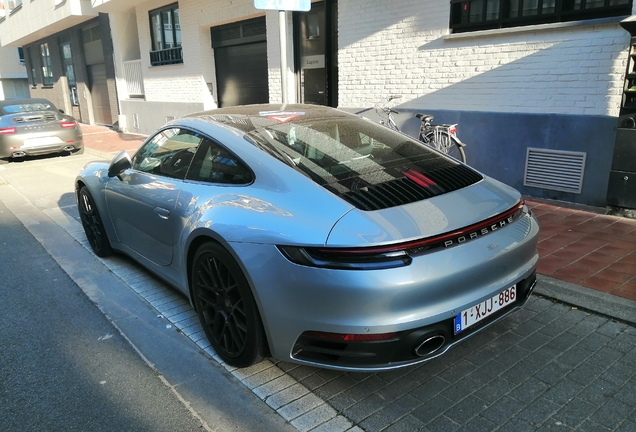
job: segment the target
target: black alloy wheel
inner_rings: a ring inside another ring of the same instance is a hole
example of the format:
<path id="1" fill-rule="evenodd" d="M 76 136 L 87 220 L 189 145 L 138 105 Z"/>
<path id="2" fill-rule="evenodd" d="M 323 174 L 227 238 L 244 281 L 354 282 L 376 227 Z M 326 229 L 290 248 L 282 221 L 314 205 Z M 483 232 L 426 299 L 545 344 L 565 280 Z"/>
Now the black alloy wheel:
<path id="1" fill-rule="evenodd" d="M 236 262 L 224 248 L 215 243 L 205 243 L 196 252 L 193 263 L 191 279 L 195 306 L 205 333 L 216 352 L 227 364 L 236 367 L 246 367 L 261 361 L 266 350 L 264 332 L 256 304 L 245 276 Z"/>
<path id="2" fill-rule="evenodd" d="M 93 199 L 87 187 L 83 186 L 80 190 L 78 196 L 78 208 L 83 228 L 90 245 L 96 255 L 100 257 L 105 257 L 112 254 L 112 249 L 100 216 Z"/>

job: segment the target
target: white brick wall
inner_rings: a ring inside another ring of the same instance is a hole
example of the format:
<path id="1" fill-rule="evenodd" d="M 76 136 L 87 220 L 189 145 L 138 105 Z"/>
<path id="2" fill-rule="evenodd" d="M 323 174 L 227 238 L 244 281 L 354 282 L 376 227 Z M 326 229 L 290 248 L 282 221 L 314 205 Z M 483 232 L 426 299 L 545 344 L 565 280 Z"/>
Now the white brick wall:
<path id="1" fill-rule="evenodd" d="M 568 27 L 558 24 L 512 30 L 448 36 L 449 3 L 436 0 L 367 0 L 363 1 L 344 0 L 339 3 L 339 102 L 342 107 L 368 106 L 389 94 L 403 94 L 400 105 L 418 108 L 533 113 L 555 113 L 605 115 L 618 115 L 630 36 L 617 24 L 609 24 Z"/>
<path id="2" fill-rule="evenodd" d="M 148 12 L 172 3 L 172 1 L 160 0 L 151 0 L 136 7 L 137 22 L 146 96 L 147 101 L 162 101 L 168 99 L 172 102 L 200 102 L 205 104 L 206 108 L 216 107 L 216 96 L 210 95 L 207 83 L 215 83 L 214 56 L 210 36 L 210 27 L 263 15 L 263 11 L 254 9 L 252 0 L 234 0 L 230 2 L 211 2 L 207 0 L 188 0 L 179 2 L 182 35 L 183 57 L 183 64 L 179 65 L 151 67 L 149 57 L 151 41 Z"/>
<path id="3" fill-rule="evenodd" d="M 561 24 L 538 26 L 501 31 L 449 35 L 449 2 L 436 0 L 340 0 L 339 5 L 339 102 L 342 107 L 368 106 L 389 94 L 403 94 L 400 105 L 422 108 L 533 113 L 557 113 L 603 115 L 618 115 L 629 36 L 617 23 L 564 28 Z M 216 95 L 210 95 L 207 83 L 215 83 L 214 54 L 210 44 L 210 27 L 264 15 L 264 11 L 254 9 L 252 0 L 234 0 L 230 2 L 212 2 L 205 0 L 180 1 L 184 65 L 151 67 L 149 63 L 150 39 L 148 12 L 171 3 L 165 0 L 151 0 L 136 7 L 141 56 L 144 69 L 146 100 L 151 101 L 198 102 L 212 109 L 216 104 Z M 267 27 L 270 101 L 280 101 L 280 61 L 277 11 L 267 12 Z M 289 41 L 288 64 L 293 65 L 291 46 L 292 25 L 290 13 L 287 20 Z M 288 79 L 291 101 L 294 95 L 294 78 L 291 72 Z"/>

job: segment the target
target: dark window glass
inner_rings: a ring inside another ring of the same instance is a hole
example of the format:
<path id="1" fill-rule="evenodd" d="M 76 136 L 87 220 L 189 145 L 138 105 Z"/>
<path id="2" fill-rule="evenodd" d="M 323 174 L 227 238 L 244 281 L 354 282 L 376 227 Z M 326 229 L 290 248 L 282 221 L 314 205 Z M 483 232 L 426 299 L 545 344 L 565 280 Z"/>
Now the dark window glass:
<path id="1" fill-rule="evenodd" d="M 492 0 L 451 0 L 451 28 L 455 33 L 460 32 L 509 27 L 555 22 L 560 22 L 627 15 L 631 14 L 632 0 Z"/>
<path id="2" fill-rule="evenodd" d="M 188 180 L 202 181 L 206 182 L 230 184 L 244 184 L 251 183 L 254 177 L 252 173 L 239 159 L 224 148 L 207 139 L 204 139 L 193 161 L 187 176 Z"/>
<path id="3" fill-rule="evenodd" d="M 22 6 L 22 0 L 8 0 L 7 3 L 9 11 L 12 12 Z"/>
<path id="4" fill-rule="evenodd" d="M 182 63 L 180 18 L 178 4 L 174 4 L 169 6 L 149 12 L 152 43 L 151 62 L 152 66 L 167 64 L 171 64 Z"/>
<path id="5" fill-rule="evenodd" d="M 184 179 L 197 148 L 203 138 L 194 132 L 177 128 L 170 128 L 161 131 L 145 143 L 134 156 L 133 160 L 132 169 L 173 178 Z"/>
<path id="6" fill-rule="evenodd" d="M 51 66 L 51 61 L 48 43 L 40 44 L 40 53 L 42 69 L 42 73 L 43 83 L 45 86 L 49 86 L 53 85 L 53 76 Z"/>
<path id="7" fill-rule="evenodd" d="M 449 159 L 440 156 L 432 150 L 419 142 L 373 122 L 356 119 L 328 119 L 324 120 L 285 123 L 251 131 L 247 136 L 261 148 L 322 184 L 362 175 L 372 176 L 379 182 L 382 178 L 391 179 L 389 172 L 392 168 L 407 166 L 411 164 L 425 161 L 438 169 L 457 165 Z"/>
<path id="8" fill-rule="evenodd" d="M 36 50 L 33 46 L 27 49 L 28 59 L 28 63 L 27 67 L 29 68 L 30 73 L 28 73 L 31 85 L 35 88 L 37 85 L 37 72 L 35 60 L 36 53 L 35 55 Z"/>
<path id="9" fill-rule="evenodd" d="M 3 114 L 8 114 L 25 113 L 39 111 L 57 111 L 56 107 L 50 102 L 46 100 L 42 99 L 36 99 L 29 103 L 13 104 L 9 104 L 5 105 L 0 108 Z"/>

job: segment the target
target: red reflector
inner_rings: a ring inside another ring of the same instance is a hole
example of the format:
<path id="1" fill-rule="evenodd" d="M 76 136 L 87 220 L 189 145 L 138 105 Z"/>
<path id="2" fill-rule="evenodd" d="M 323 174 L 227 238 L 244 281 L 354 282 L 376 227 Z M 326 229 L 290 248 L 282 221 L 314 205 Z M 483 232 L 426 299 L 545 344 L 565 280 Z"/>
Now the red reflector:
<path id="1" fill-rule="evenodd" d="M 77 124 L 76 122 L 68 121 L 61 121 L 60 124 L 62 128 L 73 128 L 77 126 Z"/>
<path id="2" fill-rule="evenodd" d="M 312 338 L 332 340 L 347 342 L 366 342 L 386 340 L 394 338 L 397 334 L 396 332 L 377 334 L 344 334 L 310 331 L 303 333 L 303 336 L 312 337 Z"/>
<path id="3" fill-rule="evenodd" d="M 407 170 L 402 172 L 406 177 L 423 187 L 429 187 L 437 185 L 435 182 L 423 174 L 412 170 Z"/>
<path id="4" fill-rule="evenodd" d="M 457 128 L 454 126 L 449 128 L 449 133 L 452 134 L 456 134 L 457 132 Z"/>
<path id="5" fill-rule="evenodd" d="M 72 143 L 76 141 L 73 140 L 66 140 L 66 143 Z"/>
<path id="6" fill-rule="evenodd" d="M 16 132 L 16 128 L 14 127 L 9 127 L 7 128 L 0 128 L 0 134 L 13 134 Z"/>

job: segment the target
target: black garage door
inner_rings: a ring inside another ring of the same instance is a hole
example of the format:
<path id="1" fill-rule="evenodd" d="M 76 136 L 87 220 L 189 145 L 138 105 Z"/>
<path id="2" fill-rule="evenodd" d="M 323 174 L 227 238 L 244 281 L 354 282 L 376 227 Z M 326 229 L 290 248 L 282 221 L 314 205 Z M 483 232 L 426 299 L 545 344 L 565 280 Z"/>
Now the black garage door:
<path id="1" fill-rule="evenodd" d="M 218 103 L 220 107 L 259 103 L 267 103 L 269 99 L 267 57 L 266 28 L 265 17 L 219 27 L 212 28 L 212 39 L 215 56 L 215 62 L 218 96 Z"/>

